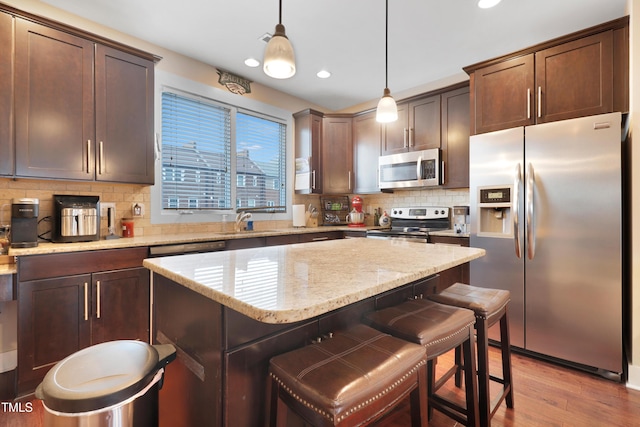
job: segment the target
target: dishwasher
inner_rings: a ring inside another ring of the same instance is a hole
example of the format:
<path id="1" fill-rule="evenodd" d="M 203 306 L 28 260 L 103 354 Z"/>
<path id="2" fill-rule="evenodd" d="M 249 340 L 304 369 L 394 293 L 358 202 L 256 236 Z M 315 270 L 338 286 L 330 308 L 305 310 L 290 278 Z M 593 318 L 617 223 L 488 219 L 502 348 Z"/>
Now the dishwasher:
<path id="1" fill-rule="evenodd" d="M 174 244 L 155 246 L 151 246 L 149 252 L 149 258 L 197 253 L 211 252 L 225 250 L 225 241 L 212 241 L 208 242 L 202 242 L 186 243 Z"/>

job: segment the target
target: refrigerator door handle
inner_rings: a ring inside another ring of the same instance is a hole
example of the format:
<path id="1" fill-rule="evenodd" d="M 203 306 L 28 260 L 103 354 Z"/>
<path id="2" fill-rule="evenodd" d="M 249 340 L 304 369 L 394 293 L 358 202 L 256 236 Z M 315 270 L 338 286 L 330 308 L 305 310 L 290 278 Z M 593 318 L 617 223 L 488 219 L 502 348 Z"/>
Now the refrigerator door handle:
<path id="1" fill-rule="evenodd" d="M 535 212 L 534 199 L 535 178 L 532 164 L 530 162 L 527 166 L 526 178 L 527 177 L 525 209 L 526 211 L 526 225 L 527 229 L 526 233 L 527 243 L 527 253 L 528 259 L 532 260 L 535 255 L 535 248 L 534 221 Z"/>
<path id="2" fill-rule="evenodd" d="M 515 253 L 517 258 L 521 258 L 521 244 L 520 233 L 519 220 L 520 214 L 519 210 L 520 196 L 520 190 L 522 182 L 522 177 L 521 164 L 517 163 L 515 170 L 514 190 L 513 205 L 513 231 L 515 247 Z"/>

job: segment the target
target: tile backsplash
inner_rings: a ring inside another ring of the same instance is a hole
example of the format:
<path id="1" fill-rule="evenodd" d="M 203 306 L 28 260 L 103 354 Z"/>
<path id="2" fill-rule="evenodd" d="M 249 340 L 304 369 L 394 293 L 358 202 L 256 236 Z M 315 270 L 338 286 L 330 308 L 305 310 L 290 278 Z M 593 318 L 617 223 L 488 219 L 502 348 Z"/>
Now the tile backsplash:
<path id="1" fill-rule="evenodd" d="M 51 224 L 46 218 L 52 215 L 54 194 L 99 196 L 101 202 L 112 202 L 116 204 L 116 214 L 119 230 L 121 218 L 132 217 L 131 206 L 135 203 L 145 204 L 145 217 L 134 219 L 134 233 L 137 236 L 181 233 L 198 233 L 222 231 L 227 224 L 218 222 L 190 224 L 151 224 L 150 217 L 151 202 L 150 187 L 139 185 L 107 183 L 21 179 L 0 178 L 0 204 L 2 208 L 2 223 L 10 223 L 10 204 L 12 199 L 26 197 L 40 199 L 38 233 L 49 238 L 47 233 L 51 228 Z M 365 195 L 361 195 L 365 212 L 371 214 L 376 207 L 389 211 L 391 207 L 412 205 L 431 206 L 442 206 L 469 205 L 469 189 L 427 189 Z M 311 203 L 318 207 L 320 203 L 320 195 L 297 195 L 293 195 L 293 203 L 307 206 Z M 259 221 L 255 226 L 266 229 L 290 227 L 291 221 Z M 107 235 L 107 224 L 106 219 L 101 220 L 101 235 Z M 366 224 L 373 225 L 373 215 L 367 215 Z"/>

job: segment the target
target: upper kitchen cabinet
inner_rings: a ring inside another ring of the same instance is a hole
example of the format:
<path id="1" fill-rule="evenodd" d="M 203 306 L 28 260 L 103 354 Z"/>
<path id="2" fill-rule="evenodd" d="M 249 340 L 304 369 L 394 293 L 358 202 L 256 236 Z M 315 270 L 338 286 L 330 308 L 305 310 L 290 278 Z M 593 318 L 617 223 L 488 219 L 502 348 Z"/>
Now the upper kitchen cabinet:
<path id="1" fill-rule="evenodd" d="M 378 160 L 381 153 L 381 147 L 382 125 L 376 121 L 376 110 L 357 115 L 353 119 L 353 142 L 355 181 L 354 193 L 362 194 L 379 193 L 380 191 L 378 181 Z"/>
<path id="2" fill-rule="evenodd" d="M 82 38 L 22 19 L 15 19 L 16 46 L 15 50 L 16 70 L 15 77 L 16 175 L 30 177 L 79 179 L 88 180 L 94 179 L 95 152 L 94 147 L 95 137 L 93 83 L 94 43 Z"/>
<path id="3" fill-rule="evenodd" d="M 382 145 L 382 154 L 386 155 L 415 150 L 422 150 L 434 148 L 440 148 L 440 96 L 436 95 L 403 102 L 398 104 L 398 121 L 384 125 Z"/>
<path id="4" fill-rule="evenodd" d="M 471 132 L 475 134 L 526 125 L 567 119 L 616 111 L 628 111 L 628 99 L 628 16 L 529 48 L 503 57 L 466 67 L 465 71 L 471 76 Z"/>
<path id="5" fill-rule="evenodd" d="M 295 189 L 297 193 L 305 194 L 314 193 L 322 194 L 321 157 L 322 129 L 323 114 L 314 110 L 305 110 L 295 114 L 294 113 L 296 170 Z"/>
<path id="6" fill-rule="evenodd" d="M 13 44 L 13 21 L 12 16 L 0 12 L 0 175 L 12 175 L 14 171 L 13 136 L 14 129 L 13 124 L 13 57 L 11 51 Z"/>
<path id="7" fill-rule="evenodd" d="M 295 146 L 296 168 L 295 191 L 302 194 L 316 193 L 321 194 L 339 194 L 352 192 L 354 183 L 353 170 L 352 125 L 351 115 L 338 114 L 326 116 L 314 110 L 305 110 L 294 114 L 295 124 Z"/>
<path id="8" fill-rule="evenodd" d="M 154 57 L 138 50 L 41 18 L 15 11 L 15 176 L 28 177 L 152 184 L 154 179 L 153 108 L 154 74 Z"/>
<path id="9" fill-rule="evenodd" d="M 352 131 L 352 119 L 351 115 L 326 115 L 323 120 L 322 157 L 322 186 L 324 194 L 333 194 L 350 193 L 354 191 Z"/>
<path id="10" fill-rule="evenodd" d="M 154 91 L 154 62 L 108 47 L 97 45 L 95 62 L 96 136 L 98 157 L 96 175 L 96 180 L 119 182 L 153 184 L 154 180 L 153 109 Z"/>
<path id="11" fill-rule="evenodd" d="M 470 92 L 469 87 L 466 83 L 463 87 L 445 92 L 441 95 L 441 150 L 444 163 L 444 173 L 443 188 L 469 188 L 469 142 Z"/>

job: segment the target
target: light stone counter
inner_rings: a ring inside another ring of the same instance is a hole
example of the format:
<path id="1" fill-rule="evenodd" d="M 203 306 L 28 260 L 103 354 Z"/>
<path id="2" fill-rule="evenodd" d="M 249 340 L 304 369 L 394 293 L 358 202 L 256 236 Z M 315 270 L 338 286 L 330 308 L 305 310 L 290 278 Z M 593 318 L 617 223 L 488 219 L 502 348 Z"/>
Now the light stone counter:
<path id="1" fill-rule="evenodd" d="M 483 249 L 388 240 L 368 239 L 342 239 L 328 241 L 199 254 L 185 255 L 145 260 L 143 265 L 152 271 L 219 303 L 259 321 L 267 323 L 289 323 L 311 318 L 382 293 L 483 256 Z"/>
<path id="2" fill-rule="evenodd" d="M 27 248 L 9 248 L 9 256 L 20 256 L 85 251 L 146 246 L 154 246 L 184 243 L 214 241 L 239 239 L 257 237 L 278 236 L 283 235 L 316 233 L 336 231 L 355 231 L 347 226 L 322 226 L 319 227 L 283 228 L 279 229 L 236 232 L 185 233 L 167 234 L 105 240 L 103 236 L 99 241 L 84 242 L 60 243 L 40 242 L 37 247 Z M 372 229 L 381 227 L 368 227 Z M 366 230 L 363 228 L 355 230 Z"/>

